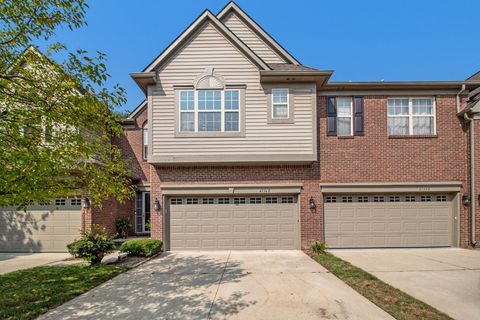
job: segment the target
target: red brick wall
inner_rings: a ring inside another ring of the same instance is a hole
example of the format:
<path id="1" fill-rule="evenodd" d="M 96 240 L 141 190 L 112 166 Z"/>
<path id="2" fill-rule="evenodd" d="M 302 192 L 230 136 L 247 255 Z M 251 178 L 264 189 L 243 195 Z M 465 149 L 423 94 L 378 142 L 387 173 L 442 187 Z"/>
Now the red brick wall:
<path id="1" fill-rule="evenodd" d="M 326 136 L 326 101 L 324 97 L 318 97 L 318 113 L 319 121 L 318 146 L 319 160 L 311 165 L 267 166 L 247 166 L 153 167 L 148 171 L 149 166 L 141 163 L 142 173 L 146 178 L 150 174 L 151 189 L 152 209 L 152 237 L 162 238 L 162 215 L 153 211 L 153 201 L 157 198 L 162 202 L 161 186 L 166 184 L 253 183 L 303 182 L 304 187 L 301 194 L 301 238 L 303 248 L 312 240 L 323 239 L 323 207 L 319 184 L 323 182 L 420 182 L 461 181 L 464 186 L 460 194 L 468 192 L 468 162 L 467 151 L 468 133 L 456 115 L 455 96 L 440 96 L 436 97 L 437 135 L 429 138 L 421 137 L 389 138 L 387 134 L 387 102 L 385 96 L 369 96 L 364 98 L 365 114 L 365 135 L 360 137 L 344 138 Z M 137 129 L 129 132 L 126 143 L 128 156 L 132 151 L 137 161 L 141 155 L 141 126 L 145 118 L 137 119 Z M 460 207 L 460 245 L 464 247 L 468 246 L 468 208 Z M 313 212 L 307 207 L 310 197 L 314 197 L 318 208 Z M 480 140 L 480 126 L 477 132 Z M 480 171 L 477 176 L 480 185 Z M 480 220 L 476 228 L 480 230 Z"/>
<path id="2" fill-rule="evenodd" d="M 102 207 L 96 206 L 92 206 L 87 209 L 83 209 L 83 226 L 84 230 L 89 230 L 92 225 L 98 225 L 102 226 L 106 228 L 107 233 L 113 235 L 117 233 L 115 225 L 116 220 L 120 218 L 128 218 L 131 222 L 133 226 L 134 223 L 134 200 L 128 200 L 124 203 L 120 203 L 113 198 L 109 200 L 102 203 Z M 132 226 L 131 234 L 133 234 L 133 228 Z"/>
<path id="3" fill-rule="evenodd" d="M 364 98 L 365 115 L 365 136 L 350 138 L 326 137 L 326 99 L 318 99 L 320 119 L 320 158 L 321 182 L 416 182 L 461 181 L 464 187 L 461 194 L 468 191 L 467 133 L 462 121 L 456 116 L 456 101 L 455 96 L 436 96 L 436 113 L 437 133 L 436 137 L 428 138 L 419 137 L 389 138 L 387 134 L 387 96 L 368 96 Z M 460 206 L 460 245 L 464 247 L 468 245 L 467 220 L 467 208 Z"/>
<path id="4" fill-rule="evenodd" d="M 474 152 L 475 156 L 475 195 L 473 201 L 475 201 L 476 211 L 476 221 L 475 225 L 476 229 L 476 239 L 477 243 L 476 247 L 480 247 L 480 142 L 480 120 L 474 120 L 475 126 L 474 130 L 475 136 L 475 148 Z M 468 226 L 466 226 L 467 230 L 468 238 L 470 234 L 470 220 L 471 222 L 470 214 L 468 214 Z M 470 160 L 468 157 L 468 161 Z"/>
<path id="5" fill-rule="evenodd" d="M 141 184 L 148 184 L 150 173 L 150 166 L 143 158 L 143 137 L 142 129 L 147 120 L 147 108 L 145 108 L 135 119 L 134 127 L 130 129 L 126 130 L 126 135 L 122 137 L 115 139 L 114 143 L 118 145 L 123 151 L 125 157 L 131 161 L 130 168 L 132 170 L 134 179 L 138 180 L 137 182 Z"/>

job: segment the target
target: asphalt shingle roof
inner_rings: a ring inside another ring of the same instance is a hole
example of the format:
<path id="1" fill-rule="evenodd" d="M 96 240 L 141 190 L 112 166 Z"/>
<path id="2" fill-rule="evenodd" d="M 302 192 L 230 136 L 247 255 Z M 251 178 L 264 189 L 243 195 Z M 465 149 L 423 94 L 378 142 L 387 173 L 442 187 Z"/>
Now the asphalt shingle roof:
<path id="1" fill-rule="evenodd" d="M 318 71 L 318 69 L 316 69 L 301 65 L 297 65 L 286 63 L 270 63 L 269 66 L 270 67 L 275 71 Z"/>
<path id="2" fill-rule="evenodd" d="M 474 74 L 465 81 L 480 81 L 480 71 Z"/>

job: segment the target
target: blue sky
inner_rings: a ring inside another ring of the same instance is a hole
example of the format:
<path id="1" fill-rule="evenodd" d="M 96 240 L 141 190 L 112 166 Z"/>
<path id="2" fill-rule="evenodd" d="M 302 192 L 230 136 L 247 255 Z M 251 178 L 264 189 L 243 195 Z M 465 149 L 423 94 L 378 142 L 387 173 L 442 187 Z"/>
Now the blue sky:
<path id="1" fill-rule="evenodd" d="M 476 13 L 480 12 L 480 1 L 420 0 L 345 1 L 319 0 L 273 1 L 237 0 L 238 4 L 285 48 L 303 64 L 320 69 L 335 69 L 332 81 L 371 81 L 442 80 L 463 80 L 480 69 L 480 43 Z M 156 0 L 98 0 L 89 2 L 90 8 L 87 14 L 88 26 L 74 31 L 58 30 L 55 40 L 65 43 L 71 50 L 81 48 L 93 52 L 98 50 L 108 55 L 107 66 L 113 82 L 118 83 L 127 90 L 128 103 L 125 108 L 132 111 L 143 99 L 144 95 L 129 76 L 130 72 L 141 71 L 193 21 L 206 7 L 216 14 L 227 4 L 227 0 Z"/>

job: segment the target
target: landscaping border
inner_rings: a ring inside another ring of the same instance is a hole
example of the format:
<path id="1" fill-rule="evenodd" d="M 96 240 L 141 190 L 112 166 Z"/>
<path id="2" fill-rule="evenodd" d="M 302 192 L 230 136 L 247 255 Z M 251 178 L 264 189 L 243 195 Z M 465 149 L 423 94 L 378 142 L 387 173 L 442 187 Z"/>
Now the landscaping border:
<path id="1" fill-rule="evenodd" d="M 401 320 L 415 320 L 419 319 L 440 320 L 454 320 L 444 313 L 429 305 L 390 285 L 386 283 L 369 273 L 327 252 L 316 254 L 312 252 L 306 252 L 311 258 L 363 296 L 395 318 Z"/>

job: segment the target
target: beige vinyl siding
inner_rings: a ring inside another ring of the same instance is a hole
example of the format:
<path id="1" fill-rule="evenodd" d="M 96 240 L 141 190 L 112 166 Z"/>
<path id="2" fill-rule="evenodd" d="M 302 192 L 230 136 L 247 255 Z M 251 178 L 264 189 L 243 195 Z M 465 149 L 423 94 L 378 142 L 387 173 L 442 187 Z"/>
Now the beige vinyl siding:
<path id="1" fill-rule="evenodd" d="M 151 162 L 166 162 L 165 159 L 171 159 L 174 163 L 177 156 L 227 156 L 290 155 L 302 160 L 302 155 L 310 160 L 315 153 L 314 125 L 315 124 L 315 84 L 298 85 L 290 90 L 293 94 L 295 124 L 267 124 L 267 91 L 260 83 L 259 71 L 255 65 L 248 59 L 213 26 L 207 22 L 159 71 L 159 83 L 154 87 L 149 88 L 149 105 L 151 105 L 149 129 L 151 133 Z M 175 137 L 175 114 L 176 110 L 174 86 L 193 85 L 195 78 L 208 67 L 213 67 L 215 72 L 224 77 L 226 85 L 246 85 L 245 130 L 243 137 Z"/>
<path id="2" fill-rule="evenodd" d="M 269 46 L 240 19 L 235 13 L 231 13 L 226 17 L 222 21 L 234 34 L 248 46 L 261 58 L 267 63 L 283 63 L 287 62 L 284 60 Z"/>

